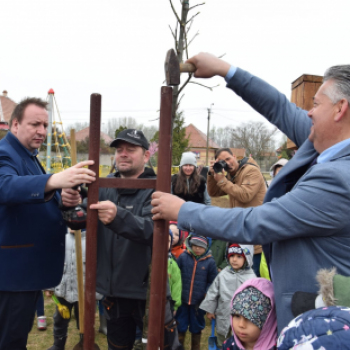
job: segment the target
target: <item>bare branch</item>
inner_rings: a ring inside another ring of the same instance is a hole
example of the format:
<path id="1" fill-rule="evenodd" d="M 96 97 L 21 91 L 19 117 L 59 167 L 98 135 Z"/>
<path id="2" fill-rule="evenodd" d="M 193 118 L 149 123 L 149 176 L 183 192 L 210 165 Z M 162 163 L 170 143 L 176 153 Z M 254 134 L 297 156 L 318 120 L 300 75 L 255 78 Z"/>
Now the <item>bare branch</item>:
<path id="1" fill-rule="evenodd" d="M 179 95 L 184 88 L 189 82 L 192 77 L 192 75 L 190 72 L 189 75 L 187 79 L 183 85 L 181 87 L 178 92 Z"/>
<path id="2" fill-rule="evenodd" d="M 217 87 L 221 85 L 219 84 L 215 86 L 210 87 L 200 83 L 191 81 L 192 82 L 188 82 L 190 83 L 199 85 L 204 87 L 210 90 L 211 92 L 212 90 L 212 89 Z"/>
<path id="3" fill-rule="evenodd" d="M 192 26 L 193 22 L 192 20 L 188 27 L 186 31 L 186 33 L 190 33 L 189 32 Z"/>
<path id="4" fill-rule="evenodd" d="M 196 16 L 200 14 L 200 12 L 198 12 L 198 13 L 192 16 L 186 23 L 186 25 L 193 20 Z"/>
<path id="5" fill-rule="evenodd" d="M 195 34 L 187 45 L 186 50 L 187 48 L 195 38 L 199 35 L 199 31 L 198 30 L 196 34 Z"/>
<path id="6" fill-rule="evenodd" d="M 172 29 L 170 25 L 169 26 L 170 30 L 173 37 L 176 42 L 176 36 Z"/>
<path id="7" fill-rule="evenodd" d="M 178 108 L 180 104 L 182 99 L 185 95 L 183 94 L 178 101 L 177 105 L 177 109 Z"/>
<path id="8" fill-rule="evenodd" d="M 193 6 L 189 8 L 189 11 L 198 6 L 204 5 L 206 3 L 200 3 L 202 4 L 198 4 Z"/>
<path id="9" fill-rule="evenodd" d="M 171 7 L 176 18 L 179 23 L 181 23 L 181 21 L 173 5 L 172 0 L 169 0 L 170 2 Z"/>

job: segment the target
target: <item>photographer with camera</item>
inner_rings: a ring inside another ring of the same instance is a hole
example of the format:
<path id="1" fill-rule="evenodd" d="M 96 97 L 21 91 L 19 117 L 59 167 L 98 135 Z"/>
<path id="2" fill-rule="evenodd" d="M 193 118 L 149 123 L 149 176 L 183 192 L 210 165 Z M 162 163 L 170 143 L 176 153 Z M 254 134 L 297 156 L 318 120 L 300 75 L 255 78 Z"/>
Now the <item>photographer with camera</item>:
<path id="1" fill-rule="evenodd" d="M 258 165 L 252 158 L 244 158 L 239 162 L 236 157 L 232 152 L 230 148 L 221 148 L 216 152 L 215 157 L 216 161 L 212 163 L 209 169 L 207 180 L 208 194 L 212 197 L 228 195 L 231 208 L 242 207 L 240 208 L 254 207 L 262 205 L 266 191 L 265 181 Z M 262 249 L 262 245 L 254 245 L 254 251 L 253 268 L 256 275 L 260 276 L 259 271 Z M 221 260 L 225 261 L 225 242 L 222 242 L 223 249 L 220 250 L 222 258 Z M 220 246 L 220 242 L 215 242 L 212 246 Z"/>

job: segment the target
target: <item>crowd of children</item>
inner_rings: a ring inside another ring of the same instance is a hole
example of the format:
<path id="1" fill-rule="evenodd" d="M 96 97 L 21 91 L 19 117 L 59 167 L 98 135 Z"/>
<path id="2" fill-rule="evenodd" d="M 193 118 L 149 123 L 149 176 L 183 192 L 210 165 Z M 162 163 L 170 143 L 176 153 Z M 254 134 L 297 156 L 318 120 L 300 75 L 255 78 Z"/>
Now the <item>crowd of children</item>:
<path id="1" fill-rule="evenodd" d="M 230 350 L 277 350 L 350 349 L 350 309 L 346 307 L 333 306 L 329 303 L 321 303 L 322 308 L 317 309 L 317 302 L 305 309 L 305 300 L 311 296 L 301 296 L 304 309 L 298 309 L 300 313 L 306 310 L 313 309 L 298 316 L 284 329 L 278 339 L 273 285 L 268 278 L 257 278 L 252 268 L 254 246 L 235 243 L 227 243 L 225 254 L 226 268 L 221 259 L 214 260 L 211 249 L 211 239 L 203 236 L 188 234 L 178 229 L 177 222 L 169 222 L 169 242 L 171 249 L 169 253 L 168 272 L 172 295 L 175 305 L 177 323 L 180 342 L 183 346 L 188 329 L 191 335 L 191 350 L 199 350 L 202 330 L 205 326 L 205 312 L 208 319 L 216 321 L 216 331 L 217 349 Z M 326 273 L 332 276 L 331 287 L 337 282 L 338 299 L 343 300 L 350 283 L 350 278 L 346 282 L 346 287 L 343 278 L 339 282 L 334 271 L 325 271 L 322 276 Z M 317 299 L 327 300 L 327 297 L 334 301 L 334 295 L 330 297 L 325 294 L 324 290 L 334 289 L 322 287 L 321 277 L 317 276 L 323 293 Z M 181 291 L 171 286 L 182 285 Z M 347 307 L 350 303 L 345 301 Z M 298 326 L 303 322 L 303 327 Z"/>

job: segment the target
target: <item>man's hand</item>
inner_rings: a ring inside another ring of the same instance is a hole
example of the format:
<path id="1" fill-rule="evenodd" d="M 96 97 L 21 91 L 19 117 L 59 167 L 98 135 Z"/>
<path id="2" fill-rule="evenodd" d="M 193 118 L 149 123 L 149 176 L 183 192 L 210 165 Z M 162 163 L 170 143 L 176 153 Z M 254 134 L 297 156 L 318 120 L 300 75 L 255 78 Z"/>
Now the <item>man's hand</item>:
<path id="1" fill-rule="evenodd" d="M 176 196 L 172 195 L 168 193 L 158 192 L 154 192 L 152 195 L 152 199 L 151 203 L 153 207 L 152 211 L 153 215 L 152 220 L 158 220 L 162 219 L 172 221 L 177 221 L 179 212 L 181 207 L 185 202 L 185 201 Z"/>
<path id="2" fill-rule="evenodd" d="M 113 221 L 117 214 L 117 206 L 112 202 L 108 200 L 107 201 L 103 201 L 99 202 L 96 204 L 92 204 L 90 205 L 90 209 L 94 209 L 98 210 L 98 216 L 100 220 L 104 225 L 108 225 L 109 224 Z"/>
<path id="3" fill-rule="evenodd" d="M 53 190 L 67 188 L 71 188 L 77 185 L 84 183 L 91 183 L 96 180 L 96 174 L 91 170 L 83 167 L 85 166 L 93 165 L 95 161 L 89 160 L 79 163 L 59 173 L 52 175 L 47 181 L 45 189 L 45 193 Z"/>
<path id="4" fill-rule="evenodd" d="M 213 170 L 213 165 L 217 162 L 215 161 L 210 161 L 210 165 L 209 170 L 210 174 L 214 177 L 215 181 L 218 182 L 222 180 L 226 177 L 226 173 L 223 169 L 223 172 L 219 173 L 215 173 L 214 168 Z"/>
<path id="5" fill-rule="evenodd" d="M 226 172 L 224 171 L 225 172 L 218 173 L 214 173 L 214 178 L 217 183 L 222 180 L 224 180 L 226 176 Z"/>
<path id="6" fill-rule="evenodd" d="M 209 313 L 206 314 L 206 315 L 209 320 L 215 319 L 215 314 Z"/>
<path id="7" fill-rule="evenodd" d="M 78 190 L 75 190 L 71 188 L 66 188 L 68 189 L 63 189 L 61 193 L 62 203 L 65 207 L 74 207 L 81 203 L 81 198 Z"/>
<path id="8" fill-rule="evenodd" d="M 220 76 L 225 77 L 230 68 L 230 64 L 208 53 L 204 53 L 202 52 L 188 59 L 185 63 L 191 63 L 195 65 L 196 69 L 194 76 L 197 78 L 210 78 L 217 75 Z"/>

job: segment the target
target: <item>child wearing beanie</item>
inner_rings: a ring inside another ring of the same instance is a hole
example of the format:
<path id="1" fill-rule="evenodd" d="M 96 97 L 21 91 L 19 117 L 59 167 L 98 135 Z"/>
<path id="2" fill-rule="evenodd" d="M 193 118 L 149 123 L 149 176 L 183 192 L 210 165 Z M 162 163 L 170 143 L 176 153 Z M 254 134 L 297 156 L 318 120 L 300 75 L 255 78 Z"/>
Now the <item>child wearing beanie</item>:
<path id="1" fill-rule="evenodd" d="M 182 283 L 181 278 L 181 272 L 179 268 L 176 260 L 172 254 L 171 249 L 174 238 L 173 232 L 169 228 L 169 243 L 168 262 L 168 266 L 167 270 L 168 274 L 171 297 L 173 302 L 174 316 L 176 315 L 177 310 L 181 304 Z"/>
<path id="2" fill-rule="evenodd" d="M 205 326 L 205 318 L 204 320 L 205 311 L 198 308 L 206 294 L 209 287 L 217 275 L 217 271 L 215 261 L 209 252 L 211 239 L 203 236 L 193 235 L 189 235 L 186 241 L 187 250 L 178 257 L 178 265 L 181 271 L 182 285 L 182 303 L 177 312 L 176 319 L 178 323 L 179 339 L 180 343 L 184 345 L 185 336 L 188 328 L 191 334 L 191 350 L 200 350 L 200 345 L 201 333 Z"/>
<path id="3" fill-rule="evenodd" d="M 243 283 L 234 294 L 231 305 L 231 316 L 232 336 L 223 344 L 223 349 L 228 350 L 275 350 L 277 341 L 277 321 L 276 317 L 274 295 L 273 286 L 271 282 L 263 278 L 254 278 Z"/>
<path id="4" fill-rule="evenodd" d="M 252 268 L 253 261 L 254 245 L 241 245 L 234 243 L 228 243 L 226 247 L 226 257 L 228 264 L 217 276 L 209 289 L 203 302 L 201 303 L 200 308 L 206 311 L 208 319 L 216 319 L 217 343 L 218 347 L 221 348 L 223 343 L 229 336 L 231 327 L 230 318 L 230 303 L 234 292 L 246 281 L 257 277 L 256 276 Z"/>

